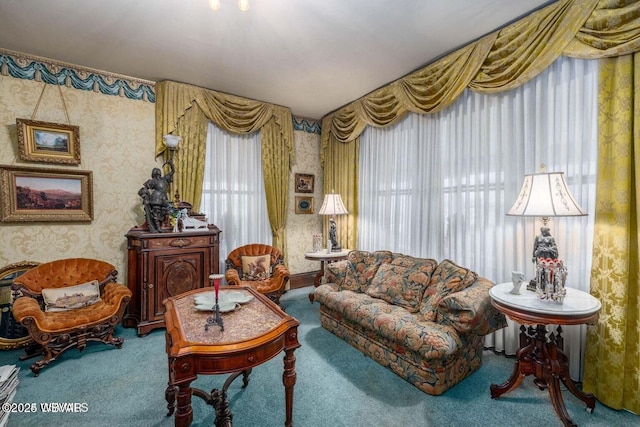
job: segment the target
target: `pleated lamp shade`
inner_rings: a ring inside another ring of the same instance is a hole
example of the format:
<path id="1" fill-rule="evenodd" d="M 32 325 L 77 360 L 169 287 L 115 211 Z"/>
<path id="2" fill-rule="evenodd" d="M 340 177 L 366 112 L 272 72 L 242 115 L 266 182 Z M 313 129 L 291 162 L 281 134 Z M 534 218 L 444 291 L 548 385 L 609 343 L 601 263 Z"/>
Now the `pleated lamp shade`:
<path id="1" fill-rule="evenodd" d="M 319 211 L 319 215 L 342 215 L 349 214 L 341 198 L 340 194 L 334 193 L 325 194 L 323 203 Z"/>
<path id="2" fill-rule="evenodd" d="M 541 173 L 525 175 L 524 182 L 517 198 L 515 202 L 507 214 L 513 216 L 528 216 L 548 218 L 548 217 L 569 216 L 585 216 L 587 214 L 574 199 L 569 190 L 565 178 L 564 173 L 560 172 Z"/>

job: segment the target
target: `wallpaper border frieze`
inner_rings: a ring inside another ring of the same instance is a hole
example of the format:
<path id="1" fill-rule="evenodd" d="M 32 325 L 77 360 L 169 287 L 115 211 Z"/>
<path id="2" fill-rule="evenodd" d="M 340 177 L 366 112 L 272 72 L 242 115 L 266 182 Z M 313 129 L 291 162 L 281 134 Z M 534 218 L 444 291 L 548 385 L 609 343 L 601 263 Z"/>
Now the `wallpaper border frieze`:
<path id="1" fill-rule="evenodd" d="M 20 79 L 39 81 L 55 85 L 62 85 L 80 90 L 98 92 L 106 95 L 119 96 L 134 100 L 141 100 L 155 103 L 155 82 L 83 67 L 71 64 L 0 48 L 0 75 L 9 76 Z M 292 116 L 294 130 L 320 135 L 322 130 L 319 121 Z"/>
<path id="2" fill-rule="evenodd" d="M 293 126 L 294 130 L 302 131 L 306 132 L 321 135 L 321 126 L 319 122 L 304 118 L 300 118 L 293 116 Z"/>
<path id="3" fill-rule="evenodd" d="M 119 96 L 134 100 L 141 100 L 155 103 L 154 82 L 82 67 L 57 61 L 3 49 L 0 49 L 0 74 L 26 80 L 42 81 L 48 84 L 63 85 L 81 90 L 98 92 L 107 95 Z"/>

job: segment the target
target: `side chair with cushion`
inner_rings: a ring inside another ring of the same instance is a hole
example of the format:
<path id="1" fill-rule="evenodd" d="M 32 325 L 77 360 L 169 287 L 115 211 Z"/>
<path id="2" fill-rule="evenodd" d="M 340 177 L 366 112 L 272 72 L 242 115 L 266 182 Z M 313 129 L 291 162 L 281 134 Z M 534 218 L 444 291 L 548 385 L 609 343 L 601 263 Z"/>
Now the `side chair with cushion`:
<path id="1" fill-rule="evenodd" d="M 225 278 L 229 286 L 248 286 L 267 296 L 278 305 L 281 295 L 285 292 L 285 288 L 290 276 L 290 272 L 284 264 L 284 258 L 279 249 L 263 244 L 250 244 L 235 249 L 229 254 L 225 262 L 226 268 Z"/>
<path id="2" fill-rule="evenodd" d="M 40 371 L 56 360 L 60 354 L 71 348 L 76 348 L 82 352 L 89 341 L 97 341 L 121 348 L 124 339 L 113 336 L 115 327 L 121 320 L 131 297 L 131 291 L 124 285 L 117 283 L 117 272 L 113 265 L 99 260 L 80 258 L 71 258 L 44 263 L 26 272 L 14 281 L 12 289 L 20 295 L 15 301 L 12 309 L 15 319 L 27 329 L 31 338 L 41 347 L 45 357 L 31 365 L 32 372 L 38 377 Z"/>

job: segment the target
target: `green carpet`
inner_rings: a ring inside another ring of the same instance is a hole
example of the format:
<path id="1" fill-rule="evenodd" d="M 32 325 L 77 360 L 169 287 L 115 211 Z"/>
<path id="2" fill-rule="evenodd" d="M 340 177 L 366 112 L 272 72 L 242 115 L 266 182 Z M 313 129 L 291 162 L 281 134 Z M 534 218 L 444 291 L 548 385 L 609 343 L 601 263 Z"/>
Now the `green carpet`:
<path id="1" fill-rule="evenodd" d="M 308 288 L 288 292 L 281 300 L 288 313 L 300 320 L 299 337 L 302 347 L 295 351 L 297 378 L 294 394 L 294 424 L 299 427 L 444 426 L 560 426 L 547 392 L 539 390 L 528 376 L 520 387 L 496 400 L 490 398 L 489 385 L 507 380 L 513 366 L 513 360 L 485 351 L 482 369 L 440 396 L 427 395 L 319 326 L 318 304 L 309 304 Z M 29 368 L 32 361 L 19 362 L 22 350 L 0 352 L 0 365 L 15 364 L 21 368 L 15 403 L 32 403 L 71 402 L 86 403 L 86 413 L 44 413 L 39 407 L 36 413 L 12 413 L 9 418 L 8 426 L 141 426 L 174 426 L 173 417 L 167 417 L 164 393 L 168 381 L 164 330 L 155 330 L 146 337 L 138 338 L 134 329 L 118 328 L 118 335 L 126 337 L 122 350 L 92 342 L 83 353 L 71 349 L 35 379 Z M 282 383 L 283 357 L 278 356 L 253 370 L 248 388 L 242 389 L 240 379 L 233 383 L 228 392 L 235 427 L 252 426 L 267 427 L 284 425 L 284 389 Z M 640 426 L 640 417 L 624 411 L 613 411 L 598 402 L 592 415 L 586 412 L 584 404 L 567 392 L 563 394 L 570 416 L 579 426 Z M 192 400 L 194 415 L 193 426 L 213 426 L 213 409 L 195 396 Z M 207 391 L 221 386 L 227 376 L 201 376 L 193 385 Z"/>

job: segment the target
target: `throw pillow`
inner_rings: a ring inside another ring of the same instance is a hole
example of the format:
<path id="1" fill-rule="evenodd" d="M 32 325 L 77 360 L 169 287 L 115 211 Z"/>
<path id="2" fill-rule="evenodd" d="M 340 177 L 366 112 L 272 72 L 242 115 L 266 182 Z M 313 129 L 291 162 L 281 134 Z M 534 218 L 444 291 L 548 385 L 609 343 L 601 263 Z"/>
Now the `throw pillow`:
<path id="1" fill-rule="evenodd" d="M 419 311 L 420 305 L 424 291 L 429 282 L 430 276 L 418 270 L 399 265 L 385 263 L 380 266 L 372 281 L 371 286 L 365 291 L 369 296 L 381 299 L 391 304 L 404 307 L 410 312 L 415 313 Z"/>
<path id="2" fill-rule="evenodd" d="M 74 286 L 70 286 L 59 288 L 51 288 L 43 289 L 41 293 L 45 303 L 45 311 L 52 312 L 59 312 L 86 307 L 101 301 L 100 294 L 99 282 L 95 279 L 94 281 Z"/>
<path id="3" fill-rule="evenodd" d="M 425 321 L 437 321 L 437 316 L 438 306 L 441 300 L 446 296 L 452 293 L 457 292 L 466 288 L 473 284 L 477 278 L 477 274 L 465 268 L 459 266 L 449 260 L 443 260 L 436 268 L 427 287 L 423 296 L 420 312 Z"/>
<path id="4" fill-rule="evenodd" d="M 243 280 L 263 280 L 267 279 L 271 276 L 270 267 L 270 254 L 254 256 L 242 256 L 242 262 Z"/>
<path id="5" fill-rule="evenodd" d="M 372 253 L 365 251 L 353 250 L 348 255 L 349 264 L 347 266 L 345 278 L 340 288 L 357 292 L 365 292 L 370 285 L 379 267 L 383 263 L 389 263 L 392 259 L 392 253 L 389 251 L 376 251 Z"/>
<path id="6" fill-rule="evenodd" d="M 417 270 L 426 274 L 430 279 L 438 263 L 436 260 L 427 258 L 418 258 L 407 255 L 395 254 L 391 264 L 396 265 L 402 266 L 413 269 Z"/>

